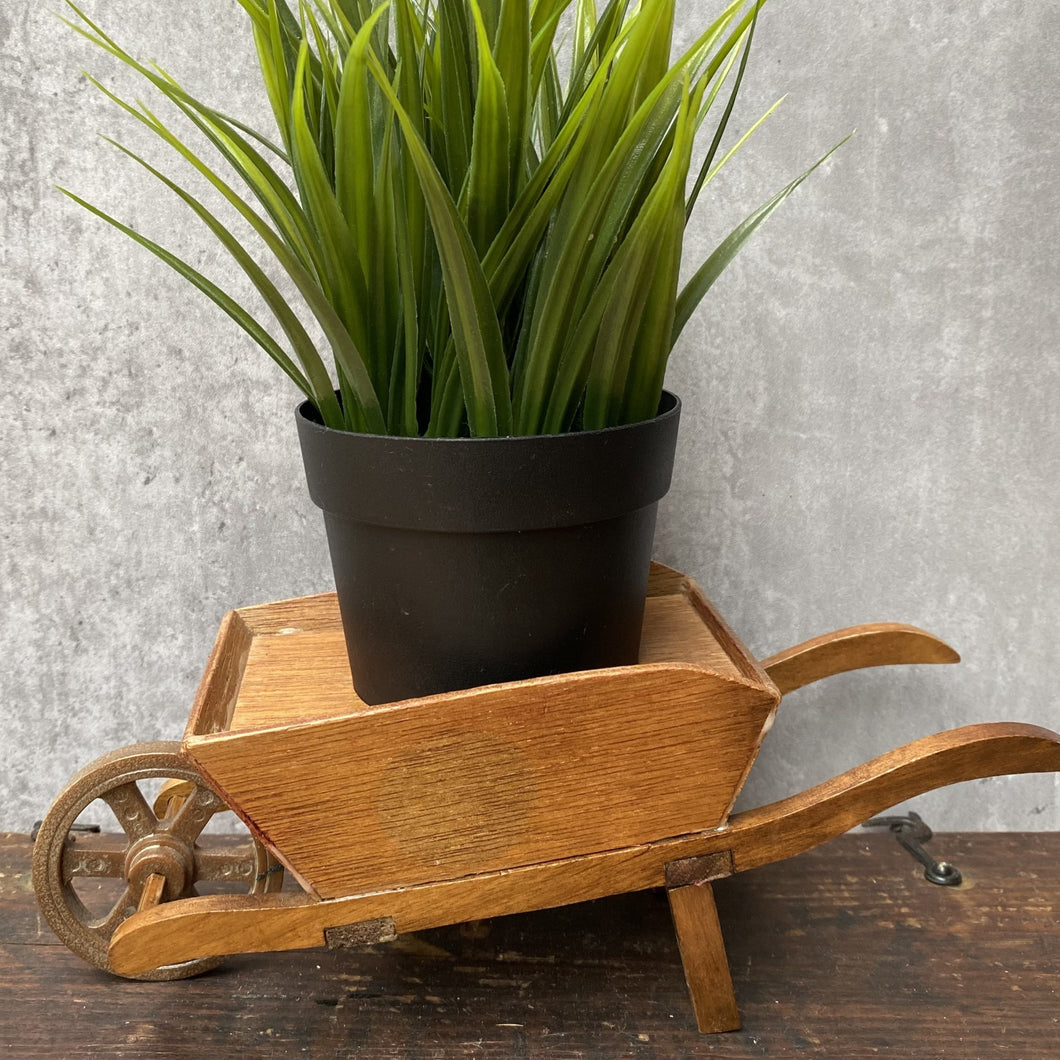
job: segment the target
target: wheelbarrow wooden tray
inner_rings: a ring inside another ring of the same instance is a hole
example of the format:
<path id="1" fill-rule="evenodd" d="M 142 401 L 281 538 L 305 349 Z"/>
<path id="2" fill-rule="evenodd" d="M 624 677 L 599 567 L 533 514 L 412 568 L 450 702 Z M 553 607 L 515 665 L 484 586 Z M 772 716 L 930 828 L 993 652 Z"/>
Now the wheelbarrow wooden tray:
<path id="1" fill-rule="evenodd" d="M 309 892 L 323 899 L 460 878 L 620 848 L 715 828 L 725 821 L 773 717 L 781 693 L 692 582 L 663 567 L 655 567 L 647 601 L 639 665 L 507 683 L 381 706 L 366 706 L 353 689 L 335 594 L 233 611 L 224 622 L 185 734 L 185 751 L 226 801 L 279 856 Z"/>

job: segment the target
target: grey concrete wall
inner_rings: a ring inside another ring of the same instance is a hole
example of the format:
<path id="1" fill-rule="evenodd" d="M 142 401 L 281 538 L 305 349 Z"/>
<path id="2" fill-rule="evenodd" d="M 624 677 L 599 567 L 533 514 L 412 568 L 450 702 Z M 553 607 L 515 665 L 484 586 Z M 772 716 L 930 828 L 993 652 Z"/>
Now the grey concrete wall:
<path id="1" fill-rule="evenodd" d="M 883 670 L 847 675 L 792 695 L 769 738 L 744 802 L 781 797 L 910 739 L 957 725 L 1006 718 L 1056 726 L 1060 440 L 1056 348 L 1060 228 L 1056 207 L 1060 10 L 1056 5 L 990 0 L 953 5 L 786 0 L 767 7 L 739 116 L 745 123 L 783 91 L 789 99 L 705 201 L 687 241 L 690 265 L 751 208 L 856 126 L 858 135 L 783 208 L 717 286 L 676 350 L 669 381 L 686 404 L 674 488 L 660 511 L 658 558 L 694 574 L 756 653 L 765 654 L 832 628 L 866 620 L 914 621 L 949 639 L 965 656 L 961 667 Z M 0 293 L 4 386 L 0 389 L 3 606 L 0 612 L 0 828 L 25 829 L 84 760 L 130 741 L 179 736 L 220 616 L 227 607 L 326 589 L 330 579 L 321 525 L 305 494 L 292 419 L 294 389 L 227 320 L 154 260 L 61 198 L 51 185 L 65 184 L 185 252 L 204 271 L 231 276 L 219 250 L 95 135 L 98 130 L 146 147 L 143 137 L 76 74 L 85 66 L 121 88 L 131 83 L 32 0 L 6 0 L 0 12 Z M 226 109 L 255 117 L 264 111 L 233 0 L 85 0 L 106 25 Z M 914 804 L 936 828 L 1058 829 L 1060 781 L 1049 776 L 979 782 L 923 797 Z M 688 38 L 715 4 L 684 4 L 681 29 Z"/>

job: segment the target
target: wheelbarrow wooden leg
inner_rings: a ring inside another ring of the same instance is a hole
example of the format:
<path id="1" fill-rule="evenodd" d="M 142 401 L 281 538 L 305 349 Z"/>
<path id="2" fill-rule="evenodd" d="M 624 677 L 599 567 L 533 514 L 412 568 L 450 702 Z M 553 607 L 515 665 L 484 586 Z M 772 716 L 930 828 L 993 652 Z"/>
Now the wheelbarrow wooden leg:
<path id="1" fill-rule="evenodd" d="M 740 1029 L 741 1023 L 711 884 L 706 881 L 668 889 L 668 897 L 677 935 L 684 972 L 700 1033 L 714 1033 Z"/>

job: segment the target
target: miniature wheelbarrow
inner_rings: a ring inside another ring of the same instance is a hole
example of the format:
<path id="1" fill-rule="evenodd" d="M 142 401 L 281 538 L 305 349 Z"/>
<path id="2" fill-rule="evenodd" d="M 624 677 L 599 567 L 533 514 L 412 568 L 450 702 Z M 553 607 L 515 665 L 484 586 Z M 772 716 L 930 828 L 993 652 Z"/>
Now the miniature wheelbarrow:
<path id="1" fill-rule="evenodd" d="M 740 1024 L 710 882 L 812 849 L 900 801 L 944 785 L 993 775 L 1060 770 L 1060 736 L 1039 727 L 1012 723 L 974 725 L 918 740 L 790 798 L 740 814 L 731 811 L 784 693 L 838 672 L 885 664 L 957 662 L 955 651 L 923 630 L 896 624 L 858 626 L 818 638 L 759 663 L 749 654 L 694 583 L 669 568 L 652 565 L 640 664 L 495 685 L 380 706 L 365 706 L 353 692 L 336 599 L 330 594 L 234 611 L 225 616 L 181 743 L 145 743 L 110 753 L 82 770 L 61 794 L 40 827 L 32 865 L 41 912 L 65 944 L 96 966 L 133 979 L 177 979 L 207 970 L 228 954 L 383 942 L 403 933 L 655 887 L 667 888 L 688 984 L 701 1031 L 736 1029 Z M 126 841 L 72 842 L 71 832 L 83 810 L 98 798 L 111 806 Z M 210 816 L 230 806 L 254 836 L 246 850 L 217 850 L 199 839 Z M 120 893 L 108 912 L 89 913 L 74 884 L 95 877 L 112 878 Z M 234 880 L 247 893 L 200 896 L 197 884 Z M 167 779 L 152 807 L 139 786 L 151 777 Z M 301 891 L 280 891 L 284 868 L 299 882 Z"/>

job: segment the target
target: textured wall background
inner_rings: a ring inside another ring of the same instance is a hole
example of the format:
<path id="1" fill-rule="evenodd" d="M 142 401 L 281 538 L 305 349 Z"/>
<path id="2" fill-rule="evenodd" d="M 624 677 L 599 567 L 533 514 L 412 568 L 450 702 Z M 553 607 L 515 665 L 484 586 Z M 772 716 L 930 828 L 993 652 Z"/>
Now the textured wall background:
<path id="1" fill-rule="evenodd" d="M 833 628 L 861 621 L 908 620 L 940 633 L 964 654 L 961 667 L 872 671 L 835 678 L 787 700 L 746 793 L 745 803 L 780 797 L 920 735 L 971 722 L 1011 718 L 1056 726 L 1060 436 L 1057 352 L 1060 222 L 1056 208 L 1060 80 L 1053 44 L 1060 34 L 1060 8 L 1011 0 L 976 0 L 957 9 L 911 1 L 775 0 L 765 11 L 739 117 L 744 126 L 783 91 L 789 98 L 703 205 L 689 237 L 688 262 L 697 261 L 750 209 L 856 126 L 858 136 L 784 206 L 719 283 L 675 352 L 669 383 L 686 403 L 675 485 L 660 514 L 658 557 L 695 575 L 756 653 L 765 654 Z M 0 292 L 4 385 L 0 389 L 3 606 L 0 616 L 0 828 L 26 829 L 83 761 L 128 741 L 177 737 L 224 609 L 330 587 L 323 528 L 305 493 L 292 419 L 295 391 L 233 325 L 153 259 L 62 198 L 51 186 L 63 183 L 187 255 L 198 268 L 227 280 L 233 270 L 187 216 L 93 134 L 98 130 L 147 149 L 144 137 L 76 73 L 86 67 L 116 87 L 143 91 L 31 0 L 6 0 L 0 11 Z M 84 0 L 110 30 L 233 114 L 263 116 L 252 58 L 235 0 Z M 936 828 L 1060 829 L 1060 779 L 1031 777 L 963 785 L 915 802 Z M 685 3 L 685 38 L 718 6 Z"/>

